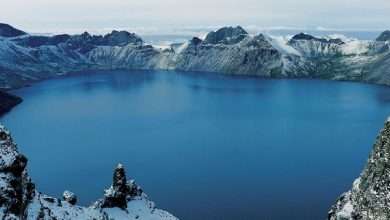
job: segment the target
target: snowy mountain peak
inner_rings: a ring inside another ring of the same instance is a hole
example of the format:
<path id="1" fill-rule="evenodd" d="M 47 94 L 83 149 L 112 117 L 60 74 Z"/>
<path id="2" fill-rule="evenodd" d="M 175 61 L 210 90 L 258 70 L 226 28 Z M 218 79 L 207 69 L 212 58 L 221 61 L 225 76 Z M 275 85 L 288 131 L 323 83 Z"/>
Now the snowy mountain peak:
<path id="1" fill-rule="evenodd" d="M 103 41 L 100 43 L 110 46 L 124 46 L 131 43 L 134 44 L 143 44 L 143 40 L 140 37 L 133 33 L 130 33 L 126 31 L 119 31 L 113 30 L 110 34 L 106 34 L 103 38 Z"/>
<path id="2" fill-rule="evenodd" d="M 236 26 L 238 27 L 224 27 L 215 31 L 208 33 L 204 41 L 204 43 L 211 44 L 235 44 L 239 42 L 248 36 L 248 32 L 247 32 L 240 26 Z"/>
<path id="3" fill-rule="evenodd" d="M 27 33 L 15 28 L 8 24 L 0 23 L 0 36 L 5 37 L 15 37 L 19 36 L 24 35 Z"/>

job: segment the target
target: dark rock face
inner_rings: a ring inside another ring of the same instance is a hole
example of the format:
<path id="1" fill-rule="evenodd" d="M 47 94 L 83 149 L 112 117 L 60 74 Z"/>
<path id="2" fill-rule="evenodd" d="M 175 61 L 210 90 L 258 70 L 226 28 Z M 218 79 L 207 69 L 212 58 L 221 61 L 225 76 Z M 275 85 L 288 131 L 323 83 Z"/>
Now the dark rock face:
<path id="1" fill-rule="evenodd" d="M 291 44 L 294 41 L 304 40 L 311 41 L 309 40 L 317 41 L 323 43 L 332 44 L 336 44 L 340 45 L 345 43 L 340 39 L 339 38 L 333 39 L 318 38 L 308 34 L 302 33 L 300 33 L 292 37 L 292 39 L 290 41 Z"/>
<path id="2" fill-rule="evenodd" d="M 66 40 L 66 45 L 72 49 L 77 50 L 84 54 L 90 51 L 98 46 L 126 46 L 127 44 L 142 45 L 143 43 L 142 39 L 135 34 L 124 31 L 113 31 L 105 36 L 97 35 L 90 35 L 87 31 L 80 35 L 75 35 L 71 37 L 67 42 Z"/>
<path id="3" fill-rule="evenodd" d="M 292 40 L 311 40 L 318 39 L 313 36 L 308 34 L 302 33 L 300 33 L 292 37 Z"/>
<path id="4" fill-rule="evenodd" d="M 55 46 L 60 45 L 64 48 L 80 51 L 82 53 L 86 53 L 93 49 L 97 46 L 124 46 L 128 44 L 134 44 L 139 45 L 143 43 L 142 39 L 136 35 L 132 33 L 125 31 L 112 31 L 112 32 L 103 36 L 99 35 L 90 35 L 87 31 L 79 35 L 73 35 L 73 36 L 65 34 L 50 36 L 29 36 L 21 38 L 17 38 L 12 40 L 18 44 L 25 47 L 36 48 L 43 46 Z"/>
<path id="5" fill-rule="evenodd" d="M 7 24 L 1 23 L 0 24 L 0 36 L 5 37 L 15 37 L 23 35 L 27 34 L 26 33 L 11 26 Z"/>
<path id="6" fill-rule="evenodd" d="M 15 145 L 8 131 L 4 129 L 4 127 L 0 126 L 0 178 L 1 182 L 0 193 L 0 207 L 4 208 L 4 215 L 23 217 L 25 213 L 24 213 L 29 201 L 31 201 L 35 194 L 35 187 L 28 175 L 26 170 L 27 158 L 21 154 L 18 153 Z"/>
<path id="7" fill-rule="evenodd" d="M 246 37 L 248 36 L 248 34 L 242 27 L 238 26 L 236 27 L 225 27 L 218 30 L 214 32 L 215 31 L 210 32 L 206 37 L 204 41 L 204 43 L 209 44 L 235 44 L 241 41 Z"/>
<path id="8" fill-rule="evenodd" d="M 1 92 L 0 90 L 0 116 L 5 113 L 9 111 L 11 109 L 18 104 L 22 102 L 22 99 L 16 96 L 8 94 L 9 93 Z"/>
<path id="9" fill-rule="evenodd" d="M 387 121 L 383 129 L 378 136 L 374 145 L 373 150 L 370 155 L 365 168 L 358 179 L 355 181 L 351 190 L 341 196 L 329 212 L 328 220 L 381 220 L 390 219 L 390 137 L 390 121 Z"/>
<path id="10" fill-rule="evenodd" d="M 194 37 L 190 40 L 190 44 L 193 45 L 197 46 L 198 45 L 203 42 L 202 41 L 202 40 L 197 37 Z"/>
<path id="11" fill-rule="evenodd" d="M 52 46 L 57 45 L 61 43 L 65 43 L 66 41 L 70 39 L 71 36 L 66 34 L 61 34 L 63 35 L 56 35 L 51 37 L 45 36 L 30 36 L 23 38 L 15 39 L 15 42 L 22 46 L 35 48 L 38 47 L 46 45 L 47 46 L 51 45 Z"/>
<path id="12" fill-rule="evenodd" d="M 376 41 L 390 41 L 390 30 L 387 30 L 383 32 L 376 38 Z"/>
<path id="13" fill-rule="evenodd" d="M 77 202 L 77 196 L 73 193 L 69 191 L 64 191 L 63 196 L 63 200 L 66 201 L 72 205 L 75 205 Z"/>
<path id="14" fill-rule="evenodd" d="M 123 209 L 127 209 L 127 204 L 132 198 L 136 196 L 140 196 L 143 192 L 141 188 L 137 186 L 133 180 L 127 182 L 125 171 L 123 166 L 120 164 L 114 169 L 113 179 L 113 183 L 111 187 L 105 191 L 105 198 L 101 201 L 100 206 L 102 208 L 110 208 L 117 207 Z"/>
<path id="15" fill-rule="evenodd" d="M 112 31 L 111 33 L 104 36 L 102 41 L 98 43 L 98 45 L 113 46 L 124 46 L 131 43 L 132 44 L 139 45 L 143 44 L 143 40 L 139 37 L 133 33 L 130 33 L 126 31 Z"/>

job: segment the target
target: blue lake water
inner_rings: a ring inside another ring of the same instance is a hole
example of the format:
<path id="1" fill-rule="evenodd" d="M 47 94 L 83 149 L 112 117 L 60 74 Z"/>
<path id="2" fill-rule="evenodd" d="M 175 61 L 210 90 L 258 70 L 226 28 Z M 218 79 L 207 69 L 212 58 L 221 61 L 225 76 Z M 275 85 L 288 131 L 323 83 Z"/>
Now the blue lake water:
<path id="1" fill-rule="evenodd" d="M 59 197 L 67 189 L 77 193 L 81 204 L 89 204 L 102 197 L 103 189 L 111 185 L 112 171 L 118 162 L 124 163 L 128 176 L 134 178 L 156 203 L 158 207 L 165 209 L 185 220 L 290 219 L 325 219 L 329 208 L 339 195 L 350 188 L 353 181 L 362 170 L 376 136 L 390 112 L 390 88 L 357 83 L 310 80 L 270 80 L 195 73 L 125 71 L 87 72 L 86 73 L 43 82 L 13 92 L 24 98 L 24 102 L 0 119 L 12 132 L 22 152 L 28 156 L 30 172 L 40 191 Z"/>

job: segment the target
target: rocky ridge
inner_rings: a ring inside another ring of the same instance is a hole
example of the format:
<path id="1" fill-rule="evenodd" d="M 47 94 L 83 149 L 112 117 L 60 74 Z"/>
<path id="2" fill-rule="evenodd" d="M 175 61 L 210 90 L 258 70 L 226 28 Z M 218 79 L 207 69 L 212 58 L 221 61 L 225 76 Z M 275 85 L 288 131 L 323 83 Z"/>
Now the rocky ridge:
<path id="1" fill-rule="evenodd" d="M 0 36 L 5 37 L 15 37 L 23 35 L 26 35 L 27 33 L 23 31 L 17 29 L 8 24 L 0 23 Z"/>
<path id="2" fill-rule="evenodd" d="M 150 201 L 147 196 L 137 184 L 133 180 L 127 181 L 124 168 L 121 164 L 115 169 L 113 177 L 113 185 L 106 190 L 103 198 L 90 207 L 83 207 L 76 205 L 77 197 L 69 191 L 64 191 L 63 200 L 51 197 L 39 192 L 29 176 L 27 172 L 27 158 L 18 152 L 17 147 L 8 131 L 4 127 L 0 125 L 0 219 L 11 220 L 26 219 L 24 220 L 49 219 L 65 220 L 76 219 L 85 220 L 134 219 L 157 220 L 177 220 L 177 218 L 165 211 L 156 208 L 153 202 Z"/>
<path id="3" fill-rule="evenodd" d="M 244 75 L 278 78 L 318 78 L 336 80 L 349 80 L 390 85 L 390 52 L 388 32 L 384 32 L 374 41 L 364 41 L 331 37 L 321 38 L 302 33 L 298 34 L 287 40 L 281 41 L 273 37 L 262 34 L 251 36 L 241 26 L 236 27 L 226 27 L 211 32 L 203 39 L 196 37 L 182 44 L 175 44 L 166 49 L 162 49 L 145 44 L 141 38 L 135 34 L 124 31 L 114 31 L 103 36 L 99 35 L 92 35 L 86 32 L 78 35 L 37 36 L 25 34 L 0 37 L 0 89 L 6 89 L 17 88 L 33 82 L 77 71 L 99 69 L 120 69 L 171 70 L 203 72 L 213 72 L 225 74 Z"/>
<path id="4" fill-rule="evenodd" d="M 328 220 L 385 220 L 390 219 L 390 120 L 387 120 L 383 128 L 377 138 L 372 151 L 365 167 L 359 178 L 354 181 L 352 189 L 340 196 L 329 212 Z"/>

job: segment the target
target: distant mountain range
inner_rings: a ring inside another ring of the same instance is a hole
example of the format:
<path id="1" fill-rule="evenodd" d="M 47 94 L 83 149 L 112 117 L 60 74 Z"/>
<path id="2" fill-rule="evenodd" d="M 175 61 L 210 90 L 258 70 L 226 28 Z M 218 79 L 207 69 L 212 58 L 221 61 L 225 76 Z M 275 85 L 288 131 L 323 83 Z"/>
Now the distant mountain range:
<path id="1" fill-rule="evenodd" d="M 251 35 L 241 27 L 225 27 L 207 34 L 204 39 L 195 37 L 187 42 L 172 45 L 163 49 L 146 44 L 140 37 L 135 34 L 124 31 L 113 31 L 103 36 L 99 35 L 92 35 L 86 32 L 78 35 L 67 35 L 41 36 L 31 35 L 6 24 L 0 24 L 0 88 L 4 90 L 24 86 L 32 82 L 77 71 L 96 69 L 119 69 L 170 70 L 204 72 L 212 72 L 235 75 L 246 75 L 277 78 L 316 78 L 336 80 L 348 80 L 390 85 L 390 31 L 383 32 L 376 40 L 366 41 L 341 37 L 337 38 L 312 36 L 304 33 L 299 33 L 291 38 L 273 37 L 263 34 Z"/>

